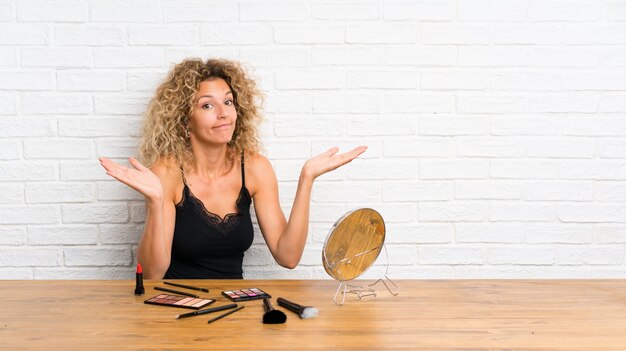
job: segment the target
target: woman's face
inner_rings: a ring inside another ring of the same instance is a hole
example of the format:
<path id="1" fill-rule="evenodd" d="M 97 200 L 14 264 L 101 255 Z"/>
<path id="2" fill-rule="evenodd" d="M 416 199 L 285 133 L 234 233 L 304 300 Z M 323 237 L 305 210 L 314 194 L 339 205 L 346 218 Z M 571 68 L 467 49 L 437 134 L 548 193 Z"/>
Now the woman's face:
<path id="1" fill-rule="evenodd" d="M 205 143 L 218 144 L 226 144 L 232 139 L 236 124 L 237 114 L 234 102 L 234 97 L 230 87 L 222 78 L 212 78 L 201 82 L 197 93 L 196 100 L 189 122 L 191 140 Z"/>

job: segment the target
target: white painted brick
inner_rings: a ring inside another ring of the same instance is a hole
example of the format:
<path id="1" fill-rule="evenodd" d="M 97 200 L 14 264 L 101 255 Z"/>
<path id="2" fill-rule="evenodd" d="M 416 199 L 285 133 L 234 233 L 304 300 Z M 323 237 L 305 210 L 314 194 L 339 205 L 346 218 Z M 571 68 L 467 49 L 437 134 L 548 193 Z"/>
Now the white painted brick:
<path id="1" fill-rule="evenodd" d="M 100 233 L 99 237 L 102 244 L 137 244 L 142 236 L 144 228 L 144 224 L 100 224 Z"/>
<path id="2" fill-rule="evenodd" d="M 23 25 L 11 24 L 0 24 L 0 45 L 12 45 L 16 46 L 37 45 L 43 45 L 50 44 L 52 40 L 52 34 L 51 27 L 46 25 L 34 25 L 27 24 Z"/>
<path id="3" fill-rule="evenodd" d="M 505 24 L 507 25 L 497 25 L 493 26 L 493 43 L 497 44 L 536 45 L 554 45 L 560 43 L 561 33 L 561 29 L 559 25 L 552 24 L 512 25 Z"/>
<path id="4" fill-rule="evenodd" d="M 501 67 L 526 66 L 528 62 L 528 48 L 521 46 L 462 46 L 458 48 L 458 62 L 459 66 L 476 67 L 485 67 L 494 66 Z"/>
<path id="5" fill-rule="evenodd" d="M 490 72 L 480 71 L 465 71 L 439 70 L 422 70 L 421 75 L 420 90 L 483 90 L 487 88 L 489 80 Z"/>
<path id="6" fill-rule="evenodd" d="M 393 223 L 411 223 L 417 220 L 417 203 L 397 202 L 387 203 L 377 204 L 373 207 L 381 214 L 387 226 Z M 388 235 L 393 235 L 393 232 L 388 230 Z"/>
<path id="7" fill-rule="evenodd" d="M 383 6 L 384 14 L 384 19 L 395 21 L 400 20 L 423 21 L 447 21 L 453 19 L 455 12 L 455 5 L 453 1 L 449 0 L 445 0 L 441 1 L 437 0 L 423 0 L 409 1 L 403 0 L 399 1 L 385 1 Z"/>
<path id="8" fill-rule="evenodd" d="M 277 92 L 266 100 L 266 104 L 265 111 L 269 113 L 312 113 L 312 97 L 307 93 L 288 92 L 288 93 Z"/>
<path id="9" fill-rule="evenodd" d="M 525 97 L 518 96 L 494 95 L 483 94 L 483 95 L 458 95 L 456 104 L 458 113 L 494 113 L 498 114 L 517 113 L 522 113 L 527 112 L 527 101 Z"/>
<path id="10" fill-rule="evenodd" d="M 10 184 L 12 185 L 4 185 L 0 184 L 0 204 L 15 205 L 20 205 L 24 204 L 24 187 L 20 184 L 16 185 Z"/>
<path id="11" fill-rule="evenodd" d="M 596 147 L 595 140 L 579 138 L 561 138 L 559 139 L 534 139 L 526 145 L 527 155 L 529 157 L 580 158 L 590 158 L 594 156 Z"/>
<path id="12" fill-rule="evenodd" d="M 97 226 L 93 225 L 82 225 L 72 226 L 66 225 L 60 226 L 28 226 L 28 245 L 93 245 L 97 244 L 98 230 Z"/>
<path id="13" fill-rule="evenodd" d="M 26 185 L 26 202 L 30 204 L 47 203 L 63 203 L 86 202 L 93 202 L 96 198 L 96 189 L 93 183 L 42 183 L 38 182 L 36 183 L 30 183 Z"/>
<path id="14" fill-rule="evenodd" d="M 4 22 L 13 21 L 15 20 L 15 5 L 10 3 L 2 3 L 4 4 L 0 4 L 0 22 Z"/>
<path id="15" fill-rule="evenodd" d="M 455 241 L 459 243 L 520 243 L 524 240 L 525 234 L 528 230 L 528 223 L 454 223 L 455 233 Z"/>
<path id="16" fill-rule="evenodd" d="M 0 119 L 0 137 L 44 137 L 56 135 L 56 126 L 57 122 L 55 118 L 49 118 L 42 116 L 33 118 L 29 117 L 12 118 L 14 117 L 5 117 Z"/>
<path id="17" fill-rule="evenodd" d="M 134 267 L 122 268 L 111 268 L 107 267 L 95 268 L 82 267 L 78 268 L 64 268 L 34 268 L 34 279 L 39 280 L 120 280 L 126 280 L 131 279 L 134 275 L 135 269 Z"/>
<path id="18" fill-rule="evenodd" d="M 626 71 L 621 71 L 614 70 L 610 71 L 581 71 L 563 74 L 563 90 L 595 90 L 608 91 L 612 90 L 621 91 L 626 90 L 626 84 L 623 79 L 626 79 Z"/>
<path id="19" fill-rule="evenodd" d="M 164 56 L 163 49 L 159 47 L 128 47 L 126 48 L 98 48 L 93 50 L 93 62 L 95 68 L 147 68 L 162 67 L 164 63 Z"/>
<path id="20" fill-rule="evenodd" d="M 622 222 L 626 221 L 626 207 L 622 204 L 583 203 L 565 203 L 558 206 L 558 217 L 561 221 L 566 222 L 597 223 L 595 222 Z"/>
<path id="21" fill-rule="evenodd" d="M 447 265 L 438 266 L 434 265 L 430 266 L 424 266 L 420 265 L 419 267 L 413 266 L 394 266 L 389 270 L 389 274 L 394 280 L 401 279 L 454 279 L 454 267 Z M 385 289 L 383 286 L 378 289 Z M 380 272 L 377 277 L 381 277 Z M 415 278 L 408 278 L 413 277 Z"/>
<path id="22" fill-rule="evenodd" d="M 71 115 L 84 114 L 89 114 L 93 112 L 92 102 L 92 98 L 89 94 L 77 93 L 59 93 L 48 92 L 44 93 L 31 93 L 23 95 L 21 100 L 22 104 L 21 109 L 23 113 L 36 115 L 65 114 Z"/>
<path id="23" fill-rule="evenodd" d="M 29 140 L 24 140 L 24 157 L 30 159 L 57 159 L 94 158 L 94 148 L 93 141 L 82 139 L 56 139 L 34 140 L 27 139 Z"/>
<path id="24" fill-rule="evenodd" d="M 421 31 L 420 36 L 420 42 L 427 44 L 455 44 L 460 45 L 483 44 L 487 44 L 490 42 L 491 32 L 490 28 L 480 25 L 459 24 L 447 23 L 422 23 L 420 26 Z"/>
<path id="25" fill-rule="evenodd" d="M 122 0 L 113 0 L 104 2 L 97 1 L 90 3 L 90 20 L 93 22 L 114 22 L 118 23 L 122 22 L 161 22 L 162 16 L 162 11 L 161 6 L 155 6 L 154 2 L 143 0 L 130 2 Z"/>
<path id="26" fill-rule="evenodd" d="M 574 1 L 562 0 L 547 0 L 539 2 L 531 2 L 528 12 L 529 19 L 532 21 L 592 21 L 600 19 L 602 14 L 601 8 L 596 1 L 590 0 L 578 0 Z"/>
<path id="27" fill-rule="evenodd" d="M 529 136 L 551 136 L 560 134 L 564 124 L 562 120 L 547 118 L 545 116 L 537 117 L 525 118 L 524 115 L 508 115 L 504 118 L 494 117 L 491 121 L 491 134 L 498 136 L 526 135 Z"/>
<path id="28" fill-rule="evenodd" d="M 593 228 L 593 233 L 598 243 L 626 243 L 626 225 L 620 224 L 596 224 Z"/>
<path id="29" fill-rule="evenodd" d="M 146 213 L 145 205 L 142 200 L 142 202 L 140 203 L 130 203 L 128 207 L 129 209 L 130 217 L 130 221 L 133 223 L 142 223 L 145 221 Z"/>
<path id="30" fill-rule="evenodd" d="M 87 70 L 70 70 L 68 71 L 58 71 L 56 78 L 57 89 L 60 91 L 121 91 L 126 89 L 126 74 L 120 71 L 102 70 L 95 71 Z"/>
<path id="31" fill-rule="evenodd" d="M 444 244 L 452 242 L 454 231 L 451 224 L 437 223 L 427 223 L 423 224 L 399 224 L 386 224 L 386 233 L 385 242 L 387 243 L 420 244 Z"/>
<path id="32" fill-rule="evenodd" d="M 528 221 L 547 222 L 554 221 L 557 217 L 557 206 L 551 204 L 539 202 L 492 201 L 489 205 L 489 220 L 494 222 L 503 221 Z"/>
<path id="33" fill-rule="evenodd" d="M 56 45 L 71 46 L 120 46 L 124 45 L 126 38 L 124 29 L 118 26 L 87 26 L 83 24 L 79 25 L 55 25 L 54 30 L 54 41 Z"/>
<path id="34" fill-rule="evenodd" d="M 57 180 L 58 166 L 56 162 L 44 161 L 24 161 L 20 162 L 12 161 L 0 161 L 0 181 L 42 181 Z"/>
<path id="35" fill-rule="evenodd" d="M 66 0 L 45 1 L 39 0 L 23 0 L 18 2 L 16 8 L 17 18 L 19 22 L 86 22 L 88 18 L 88 4 L 86 1 Z"/>
<path id="36" fill-rule="evenodd" d="M 384 61 L 384 48 L 367 45 L 323 46 L 316 45 L 311 50 L 311 62 L 315 65 L 347 65 L 351 66 L 362 65 L 381 65 Z"/>
<path id="37" fill-rule="evenodd" d="M 54 74 L 52 71 L 30 70 L 28 71 L 8 71 L 0 72 L 0 89 L 13 90 L 26 90 L 30 91 L 47 90 L 54 90 Z"/>
<path id="38" fill-rule="evenodd" d="M 621 265 L 624 260 L 624 250 L 622 245 L 617 246 L 591 246 L 581 247 L 563 246 L 557 247 L 555 264 L 563 265 Z"/>
<path id="39" fill-rule="evenodd" d="M 22 145 L 21 141 L 17 140 L 0 140 L 0 160 L 14 160 L 22 158 Z"/>
<path id="40" fill-rule="evenodd" d="M 524 145 L 523 141 L 517 138 L 499 137 L 486 138 L 484 137 L 460 137 L 456 139 L 456 154 L 460 156 L 469 157 L 493 157 L 502 158 L 506 157 L 510 158 L 521 157 L 524 155 Z"/>
<path id="41" fill-rule="evenodd" d="M 365 180 L 388 179 L 414 179 L 417 177 L 418 167 L 418 160 L 412 160 L 400 159 L 398 160 L 361 160 L 350 165 L 346 170 L 346 177 L 350 180 Z"/>
<path id="42" fill-rule="evenodd" d="M 529 112 L 543 112 L 564 113 L 569 112 L 592 113 L 597 112 L 599 103 L 597 97 L 592 95 L 576 94 L 568 94 L 564 95 L 558 94 L 545 94 L 540 96 L 535 96 L 529 97 L 528 106 Z"/>
<path id="43" fill-rule="evenodd" d="M 593 198 L 587 200 L 601 201 L 603 202 L 608 201 L 612 201 L 619 202 L 625 200 L 626 190 L 626 182 L 622 181 L 599 181 L 594 183 Z"/>
<path id="44" fill-rule="evenodd" d="M 598 144 L 598 153 L 600 157 L 605 158 L 626 158 L 626 141 L 618 140 L 614 140 L 608 139 Z"/>
<path id="45" fill-rule="evenodd" d="M 418 217 L 420 222 L 455 222 L 459 221 L 470 222 L 481 222 L 486 219 L 489 211 L 488 203 L 472 202 L 421 202 L 419 205 L 419 212 Z"/>
<path id="46" fill-rule="evenodd" d="M 421 137 L 417 138 L 406 139 L 402 138 L 394 138 L 384 141 L 384 155 L 392 157 L 449 157 L 453 155 L 452 143 L 452 139 L 443 137 Z M 422 172 L 420 167 L 420 169 L 420 175 Z"/>
<path id="47" fill-rule="evenodd" d="M 608 44 L 626 44 L 626 26 L 619 24 L 597 24 L 585 23 L 583 24 L 563 24 L 563 44 L 574 45 Z"/>
<path id="48" fill-rule="evenodd" d="M 350 24 L 346 25 L 346 43 L 353 44 L 403 44 L 414 43 L 417 41 L 418 33 L 418 26 L 415 24 L 401 24 L 391 22 L 393 23 L 373 24 Z"/>
<path id="49" fill-rule="evenodd" d="M 623 160 L 617 161 L 577 160 L 579 161 L 572 160 L 570 161 L 560 161 L 559 170 L 559 176 L 563 179 L 583 179 L 606 180 L 626 180 L 626 161 Z"/>
<path id="50" fill-rule="evenodd" d="M 65 118 L 59 118 L 58 123 L 58 132 L 60 136 L 75 137 L 84 137 L 127 136 L 129 129 L 129 122 L 127 118 L 110 117 L 96 118 L 74 117 L 69 117 Z M 98 108 L 99 104 L 95 106 Z"/>
<path id="51" fill-rule="evenodd" d="M 490 123 L 489 119 L 485 117 L 481 117 L 457 115 L 450 115 L 431 114 L 427 115 L 423 115 L 419 117 L 419 135 L 440 136 L 482 135 L 485 135 L 489 133 Z"/>
<path id="52" fill-rule="evenodd" d="M 409 246 L 405 245 L 385 245 L 388 253 L 388 258 L 389 264 L 396 265 L 412 265 L 418 262 L 418 254 L 416 249 L 414 245 Z M 381 253 L 380 264 L 382 264 L 385 253 Z"/>
<path id="53" fill-rule="evenodd" d="M 382 196 L 382 188 L 379 184 L 372 182 L 355 181 L 350 183 L 344 182 L 319 182 L 317 183 L 312 195 L 312 200 L 315 202 L 340 202 L 348 200 L 365 202 L 370 201 L 379 201 Z"/>
<path id="54" fill-rule="evenodd" d="M 87 181 L 110 180 L 113 179 L 106 174 L 106 170 L 99 164 L 98 160 L 94 157 L 93 159 L 85 161 L 63 161 L 59 162 L 60 176 L 60 181 Z M 120 160 L 115 160 L 116 162 L 120 162 Z M 106 156 L 103 153 L 102 156 Z"/>
<path id="55" fill-rule="evenodd" d="M 343 44 L 346 36 L 346 30 L 344 25 L 312 24 L 314 25 L 274 25 L 274 42 L 281 44 Z"/>
<path id="56" fill-rule="evenodd" d="M 527 17 L 528 1 L 522 0 L 500 0 L 496 1 L 488 0 L 466 0 L 458 2 L 458 19 L 462 21 L 503 21 L 510 22 L 525 21 Z"/>
<path id="57" fill-rule="evenodd" d="M 288 0 L 270 0 L 262 2 L 263 3 L 253 0 L 241 0 L 239 3 L 239 17 L 241 21 L 303 21 L 309 18 L 310 12 L 310 3 L 302 0 L 296 0 L 292 1 Z"/>
<path id="58" fill-rule="evenodd" d="M 274 123 L 275 136 L 338 136 L 343 134 L 344 128 L 344 123 L 333 118 L 319 118 L 295 119 L 291 116 L 287 119 L 277 118 Z"/>
<path id="59" fill-rule="evenodd" d="M 71 68 L 78 67 L 83 68 L 88 68 L 92 66 L 92 56 L 89 50 L 85 48 L 69 47 L 57 48 L 59 47 L 47 47 L 43 48 L 22 48 L 20 51 L 20 61 L 22 66 L 27 67 L 54 67 Z"/>
<path id="60" fill-rule="evenodd" d="M 346 211 L 345 204 L 321 203 L 316 203 L 312 202 L 310 210 L 310 217 L 311 225 L 316 222 L 326 221 L 324 222 L 328 222 L 320 226 L 324 229 L 324 237 L 321 239 L 323 240 L 330 229 L 333 223 L 343 215 Z M 286 212 L 286 216 L 290 214 Z"/>
<path id="61" fill-rule="evenodd" d="M 59 218 L 59 213 L 58 208 L 54 206 L 34 205 L 27 206 L 6 206 L 0 207 L 0 223 L 5 224 L 46 224 L 57 223 Z"/>
<path id="62" fill-rule="evenodd" d="M 331 20 L 374 20 L 382 18 L 382 9 L 388 7 L 384 5 L 381 9 L 381 5 L 378 1 L 368 0 L 360 0 L 342 1 L 340 2 L 324 0 L 325 1 L 314 1 L 311 5 L 311 15 L 314 19 Z"/>
<path id="63" fill-rule="evenodd" d="M 418 259 L 420 264 L 452 264 L 457 265 L 480 264 L 484 263 L 485 258 L 485 254 L 482 248 L 478 247 L 456 246 L 452 247 L 444 246 L 430 246 L 421 245 L 418 250 Z"/>
<path id="64" fill-rule="evenodd" d="M 491 247 L 485 249 L 486 261 L 491 264 L 539 265 L 550 265 L 555 262 L 556 250 L 552 248 L 540 247 Z"/>
<path id="65" fill-rule="evenodd" d="M 16 227 L 4 225 L 0 229 L 0 245 L 7 246 L 12 245 L 10 246 L 15 246 L 22 245 L 26 244 L 26 229 L 23 227 Z"/>
<path id="66" fill-rule="evenodd" d="M 346 130 L 348 135 L 355 136 L 387 136 L 412 135 L 416 134 L 418 120 L 411 116 L 403 116 L 385 115 L 384 117 L 378 116 L 364 115 L 366 116 L 351 116 L 347 118 Z"/>
<path id="67" fill-rule="evenodd" d="M 626 4 L 621 0 L 612 0 L 606 2 L 605 7 L 606 5 L 606 16 L 607 20 L 611 21 L 615 21 L 626 20 Z"/>
<path id="68" fill-rule="evenodd" d="M 132 92 L 148 92 L 153 93 L 164 78 L 164 72 L 150 72 L 141 70 L 143 71 L 134 72 L 130 71 L 127 74 L 127 89 Z"/>
<path id="69" fill-rule="evenodd" d="M 113 248 L 102 247 L 98 248 L 67 248 L 63 250 L 64 254 L 64 262 L 66 266 L 126 266 L 130 265 L 132 261 L 131 252 L 128 248 Z"/>
<path id="70" fill-rule="evenodd" d="M 626 67 L 626 49 L 618 48 L 608 48 L 600 51 L 600 65 L 607 67 Z"/>
<path id="71" fill-rule="evenodd" d="M 304 68 L 299 68 L 295 69 L 282 69 L 275 74 L 275 85 L 277 89 L 285 90 L 300 89 L 342 89 L 345 85 L 345 75 L 344 71 L 315 68 L 310 69 Z"/>
<path id="72" fill-rule="evenodd" d="M 496 180 L 466 180 L 462 181 L 454 181 L 454 199 L 469 200 L 488 200 L 492 199 L 501 200 L 507 200 L 520 199 L 523 189 L 523 184 L 520 182 Z"/>
<path id="73" fill-rule="evenodd" d="M 90 203 L 92 204 L 69 205 L 62 205 L 62 215 L 64 223 L 126 223 L 129 219 L 129 213 L 128 206 L 124 203 Z"/>
<path id="74" fill-rule="evenodd" d="M 11 47 L 4 47 L 0 48 L 0 67 L 6 66 L 7 67 L 13 67 L 17 66 L 18 60 L 17 55 L 17 51 L 15 48 Z"/>
<path id="75" fill-rule="evenodd" d="M 139 193 L 131 188 L 120 182 L 114 181 L 110 181 L 106 182 L 97 182 L 97 201 L 111 201 L 134 200 L 144 200 L 144 197 Z"/>
<path id="76" fill-rule="evenodd" d="M 308 48 L 283 48 L 275 47 L 268 51 L 266 47 L 252 48 L 242 47 L 240 50 L 239 57 L 240 61 L 249 62 L 252 67 L 303 67 L 308 65 L 310 54 Z"/>
<path id="77" fill-rule="evenodd" d="M 33 268 L 16 268 L 12 267 L 7 269 L 0 269 L 0 279 L 7 280 L 33 280 Z"/>
<path id="78" fill-rule="evenodd" d="M 371 93 L 348 93 L 331 93 L 322 92 L 313 94 L 313 113 L 339 113 L 354 114 L 358 113 L 369 114 L 380 112 L 381 106 L 380 97 Z"/>
<path id="79" fill-rule="evenodd" d="M 600 137 L 617 136 L 621 136 L 626 135 L 626 122 L 623 118 L 615 117 L 606 117 L 592 116 L 590 117 L 577 117 L 567 118 L 560 121 L 563 125 L 561 131 L 563 135 L 582 136 L 596 136 Z"/>
<path id="80" fill-rule="evenodd" d="M 138 151 L 139 141 L 135 139 L 115 139 L 105 138 L 103 139 L 98 139 L 96 145 L 97 151 L 97 155 L 112 158 L 122 158 L 135 157 L 138 155 Z"/>
<path id="81" fill-rule="evenodd" d="M 176 45 L 180 46 L 185 45 L 192 45 L 197 43 L 199 35 L 197 29 L 189 25 L 165 25 L 162 24 L 154 26 L 128 26 L 128 43 L 131 45 L 144 45 L 148 46 L 155 45 Z"/>
<path id="82" fill-rule="evenodd" d="M 561 89 L 561 75 L 557 73 L 533 72 L 525 71 L 523 72 L 498 72 L 491 75 L 489 85 L 492 90 L 507 90 L 539 91 L 546 90 L 553 91 Z"/>
<path id="83" fill-rule="evenodd" d="M 20 249 L 13 248 L 9 249 L 0 249 L 0 266 L 24 267 L 35 266 L 59 266 L 60 260 L 60 251 L 57 249 L 48 249 L 28 248 Z"/>
<path id="84" fill-rule="evenodd" d="M 200 29 L 200 44 L 205 45 L 230 45 L 265 44 L 270 43 L 272 40 L 273 31 L 271 26 L 266 24 L 236 24 L 225 27 L 216 27 L 213 25 L 203 25 Z"/>
<path id="85" fill-rule="evenodd" d="M 206 22 L 209 18 L 211 22 L 224 22 L 237 21 L 239 17 L 238 3 L 227 0 L 223 0 L 211 1 L 209 7 L 206 1 L 198 0 L 189 0 L 182 2 L 162 2 L 164 19 L 165 22 Z"/>
<path id="86" fill-rule="evenodd" d="M 12 115 L 17 113 L 16 102 L 16 97 L 15 97 L 8 95 L 0 95 L 0 115 Z M 3 129 L 1 128 L 0 128 L 1 131 Z"/>
<path id="87" fill-rule="evenodd" d="M 561 181 L 540 181 L 526 182 L 524 192 L 524 199 L 534 201 L 589 201 L 593 200 L 594 194 L 594 187 L 592 182 L 587 182 L 565 181 L 559 180 Z"/>
<path id="88" fill-rule="evenodd" d="M 115 94 L 98 96 L 94 97 L 95 103 L 95 114 L 112 115 L 141 115 L 146 109 L 150 99 L 148 97 L 138 96 L 131 96 L 127 93 L 123 93 L 119 94 Z M 124 132 L 120 135 L 126 135 Z"/>
<path id="89" fill-rule="evenodd" d="M 397 93 L 395 94 L 385 94 L 383 97 L 383 111 L 386 113 L 413 113 L 417 112 L 422 113 L 427 112 L 450 113 L 455 103 L 455 99 L 453 95 L 445 93 L 429 93 L 411 94 Z"/>
<path id="90" fill-rule="evenodd" d="M 524 223 L 524 229 L 526 237 L 525 241 L 532 244 L 546 244 L 559 243 L 582 244 L 588 244 L 592 242 L 592 224 L 566 223 L 540 223 L 534 224 L 528 223 Z"/>
<path id="91" fill-rule="evenodd" d="M 453 46 L 434 46 L 430 45 L 426 46 L 410 45 L 392 45 L 386 47 L 386 58 L 385 62 L 389 65 L 430 66 L 455 66 L 457 63 L 457 48 Z"/>
<path id="92" fill-rule="evenodd" d="M 385 70 L 353 70 L 346 72 L 346 86 L 349 88 L 354 88 L 359 89 L 363 88 L 376 89 L 416 89 L 419 85 L 419 72 L 410 70 L 395 71 Z"/>
<path id="93" fill-rule="evenodd" d="M 239 49 L 235 46 L 215 46 L 211 45 L 211 50 L 203 50 L 200 53 L 196 47 L 167 47 L 165 51 L 165 67 L 171 67 L 190 57 L 198 57 L 206 61 L 207 59 L 216 57 L 235 60 L 239 60 Z M 164 79 L 168 70 L 163 70 L 163 77 Z"/>
<path id="94" fill-rule="evenodd" d="M 612 95 L 607 96 L 602 96 L 600 99 L 600 111 L 605 112 L 626 112 L 626 96 Z"/>
<path id="95" fill-rule="evenodd" d="M 489 162 L 484 160 L 420 160 L 419 169 L 419 179 L 478 179 L 487 178 L 489 175 Z"/>
<path id="96" fill-rule="evenodd" d="M 558 177 L 559 171 L 559 166 L 557 162 L 544 160 L 491 160 L 489 166 L 490 171 L 489 176 L 492 178 L 519 179 L 550 179 Z"/>
<path id="97" fill-rule="evenodd" d="M 295 159 L 301 160 L 310 154 L 311 147 L 310 142 L 306 141 L 275 140 L 265 145 L 266 155 L 270 160 Z"/>
<path id="98" fill-rule="evenodd" d="M 420 201 L 442 201 L 452 199 L 453 190 L 451 182 L 443 181 L 405 181 L 401 182 L 384 182 L 383 185 L 382 199 L 386 202 L 396 202 L 407 201 L 411 202 Z"/>
<path id="99" fill-rule="evenodd" d="M 593 67 L 599 65 L 599 54 L 598 50 L 574 47 L 565 48 L 557 47 L 540 47 L 536 48 L 531 48 L 529 54 L 529 66 L 546 67 Z"/>

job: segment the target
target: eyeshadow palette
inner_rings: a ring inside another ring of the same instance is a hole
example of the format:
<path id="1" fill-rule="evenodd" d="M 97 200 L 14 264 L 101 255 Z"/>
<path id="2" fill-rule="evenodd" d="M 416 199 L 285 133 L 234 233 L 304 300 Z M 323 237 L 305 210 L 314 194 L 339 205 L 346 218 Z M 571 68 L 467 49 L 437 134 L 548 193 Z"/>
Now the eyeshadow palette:
<path id="1" fill-rule="evenodd" d="M 243 289 L 224 291 L 221 294 L 228 298 L 232 301 L 236 302 L 253 300 L 266 298 L 271 298 L 271 296 L 262 290 L 257 288 L 251 288 L 247 289 Z"/>
<path id="2" fill-rule="evenodd" d="M 160 294 L 144 301 L 145 304 L 149 304 L 165 306 L 184 308 L 193 309 L 197 310 L 202 308 L 215 302 L 215 300 L 209 299 L 196 298 L 185 296 L 166 294 Z"/>

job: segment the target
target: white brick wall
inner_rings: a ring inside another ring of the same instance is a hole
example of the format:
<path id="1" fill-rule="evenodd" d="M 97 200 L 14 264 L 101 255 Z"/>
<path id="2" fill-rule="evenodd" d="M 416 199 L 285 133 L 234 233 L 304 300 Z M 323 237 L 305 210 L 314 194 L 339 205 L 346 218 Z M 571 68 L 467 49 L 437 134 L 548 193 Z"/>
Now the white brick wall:
<path id="1" fill-rule="evenodd" d="M 291 272 L 275 265 L 257 230 L 254 247 L 246 254 L 244 271 L 247 278 L 327 278 L 320 261 L 322 245 L 333 222 L 347 210 L 368 206 L 379 210 L 386 221 L 391 278 L 626 278 L 626 0 L 338 0 L 205 1 L 5 0 L 0 5 L 0 279 L 131 279 L 145 214 L 141 196 L 107 177 L 96 160 L 99 155 L 122 161 L 135 154 L 141 116 L 154 89 L 172 64 L 188 56 L 233 58 L 247 63 L 266 94 L 265 150 L 277 170 L 282 207 L 289 212 L 300 167 L 305 159 L 336 144 L 344 150 L 365 143 L 371 148 L 360 159 L 318 180 L 312 197 L 310 235 L 301 265 Z M 384 271 L 384 254 L 365 277 L 377 279 Z"/>

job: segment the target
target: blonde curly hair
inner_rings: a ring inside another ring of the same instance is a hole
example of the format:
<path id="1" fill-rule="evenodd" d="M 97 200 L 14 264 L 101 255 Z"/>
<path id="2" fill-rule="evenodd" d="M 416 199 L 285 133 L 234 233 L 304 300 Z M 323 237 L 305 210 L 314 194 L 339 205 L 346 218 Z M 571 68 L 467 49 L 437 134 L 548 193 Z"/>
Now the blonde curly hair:
<path id="1" fill-rule="evenodd" d="M 240 63 L 223 59 L 210 59 L 205 62 L 198 58 L 192 58 L 175 65 L 166 78 L 157 89 L 155 95 L 151 100 L 144 116 L 141 141 L 139 150 L 142 161 L 148 168 L 161 160 L 173 158 L 180 165 L 187 165 L 194 160 L 189 139 L 186 134 L 190 116 L 196 102 L 196 96 L 201 82 L 213 78 L 219 78 L 224 79 L 231 89 L 233 94 L 235 107 L 237 112 L 237 119 L 233 139 L 227 144 L 232 155 L 237 155 L 242 153 L 253 154 L 260 151 L 260 142 L 258 134 L 258 125 L 262 118 L 260 109 L 263 102 L 263 96 L 256 86 L 256 82 L 248 77 Z"/>

